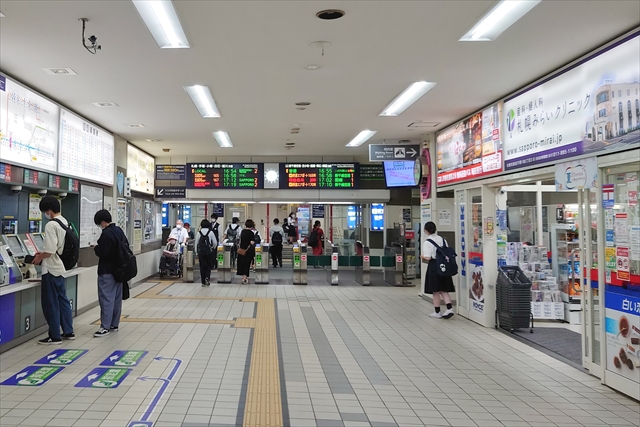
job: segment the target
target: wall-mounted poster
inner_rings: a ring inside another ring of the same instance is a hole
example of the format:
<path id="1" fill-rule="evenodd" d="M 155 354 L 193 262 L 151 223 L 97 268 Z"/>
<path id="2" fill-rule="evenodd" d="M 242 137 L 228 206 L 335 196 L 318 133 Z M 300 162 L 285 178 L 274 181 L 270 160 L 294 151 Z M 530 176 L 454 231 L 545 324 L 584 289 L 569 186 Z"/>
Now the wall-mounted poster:
<path id="1" fill-rule="evenodd" d="M 153 157 L 142 151 L 130 144 L 127 147 L 127 175 L 130 179 L 131 190 L 134 191 L 150 194 L 154 194 L 155 165 L 155 161 Z"/>
<path id="2" fill-rule="evenodd" d="M 636 33 L 583 60 L 554 76 L 506 100 L 504 104 L 504 151 L 506 171 L 553 163 L 563 159 L 601 151 L 611 152 L 625 150 L 638 145 L 640 138 L 640 36 Z"/>

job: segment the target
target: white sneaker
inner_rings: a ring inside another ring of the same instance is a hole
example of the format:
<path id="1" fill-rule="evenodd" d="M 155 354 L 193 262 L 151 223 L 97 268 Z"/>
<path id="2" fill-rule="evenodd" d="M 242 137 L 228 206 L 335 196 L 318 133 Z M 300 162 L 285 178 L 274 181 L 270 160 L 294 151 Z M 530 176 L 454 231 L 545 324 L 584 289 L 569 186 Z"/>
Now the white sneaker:
<path id="1" fill-rule="evenodd" d="M 452 309 L 448 309 L 443 313 L 442 318 L 447 319 L 448 319 L 454 316 L 454 311 Z"/>
<path id="2" fill-rule="evenodd" d="M 435 318 L 441 318 L 443 317 L 441 313 L 438 312 L 438 313 L 435 312 L 430 314 L 430 317 Z"/>
<path id="3" fill-rule="evenodd" d="M 107 329 L 101 328 L 96 332 L 95 332 L 93 336 L 96 337 L 102 337 L 107 335 L 111 332 Z"/>

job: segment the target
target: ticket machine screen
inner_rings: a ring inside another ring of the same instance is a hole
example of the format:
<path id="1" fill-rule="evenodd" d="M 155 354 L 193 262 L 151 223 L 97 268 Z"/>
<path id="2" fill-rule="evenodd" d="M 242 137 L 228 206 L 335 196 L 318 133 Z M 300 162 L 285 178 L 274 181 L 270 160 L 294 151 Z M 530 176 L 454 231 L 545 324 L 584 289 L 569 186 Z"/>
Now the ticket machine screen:
<path id="1" fill-rule="evenodd" d="M 25 255 L 25 252 L 21 243 L 18 236 L 16 235 L 8 235 L 10 236 L 5 236 L 6 241 L 12 254 L 15 256 L 21 256 Z"/>
<path id="2" fill-rule="evenodd" d="M 44 238 L 43 234 L 39 233 L 34 233 L 36 234 L 31 234 L 32 239 L 35 245 L 38 252 L 43 252 L 44 248 Z"/>

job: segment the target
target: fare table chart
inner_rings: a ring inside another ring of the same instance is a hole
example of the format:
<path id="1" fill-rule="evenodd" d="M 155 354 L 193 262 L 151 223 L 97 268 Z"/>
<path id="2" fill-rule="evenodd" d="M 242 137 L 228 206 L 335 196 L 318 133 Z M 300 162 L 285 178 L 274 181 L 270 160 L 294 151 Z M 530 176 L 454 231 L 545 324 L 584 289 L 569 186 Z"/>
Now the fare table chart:
<path id="1" fill-rule="evenodd" d="M 263 188 L 264 177 L 263 176 L 263 164 L 251 163 L 253 164 L 235 163 L 226 164 L 218 163 L 211 163 L 207 164 L 187 164 L 187 188 L 196 189 L 256 189 Z"/>

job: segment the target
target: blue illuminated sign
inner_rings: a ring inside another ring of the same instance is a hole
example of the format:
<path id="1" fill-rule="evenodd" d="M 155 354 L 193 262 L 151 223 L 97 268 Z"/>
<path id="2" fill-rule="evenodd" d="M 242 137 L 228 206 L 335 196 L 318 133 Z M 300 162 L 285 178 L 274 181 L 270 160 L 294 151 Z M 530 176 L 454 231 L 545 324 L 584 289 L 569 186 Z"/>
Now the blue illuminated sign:
<path id="1" fill-rule="evenodd" d="M 162 228 L 169 228 L 169 221 L 168 214 L 169 204 L 167 203 L 163 203 L 162 206 Z"/>
<path id="2" fill-rule="evenodd" d="M 385 224 L 384 215 L 384 205 L 380 203 L 371 204 L 371 230 L 377 231 L 384 230 L 384 222 Z"/>
<path id="3" fill-rule="evenodd" d="M 348 206 L 348 210 L 347 217 L 348 215 L 347 221 L 348 229 L 355 229 L 356 227 L 356 207 L 354 206 Z"/>

